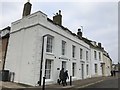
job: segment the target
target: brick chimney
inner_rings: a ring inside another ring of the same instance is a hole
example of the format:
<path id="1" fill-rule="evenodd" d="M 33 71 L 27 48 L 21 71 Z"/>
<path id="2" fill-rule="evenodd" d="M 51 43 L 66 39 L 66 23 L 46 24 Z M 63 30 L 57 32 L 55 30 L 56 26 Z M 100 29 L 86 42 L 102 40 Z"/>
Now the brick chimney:
<path id="1" fill-rule="evenodd" d="M 29 0 L 28 1 L 28 2 L 24 4 L 23 14 L 22 17 L 24 17 L 28 15 L 30 15 L 31 11 L 32 4 L 29 2 Z"/>
<path id="2" fill-rule="evenodd" d="M 77 36 L 80 38 L 82 38 L 82 34 L 81 29 L 78 29 Z"/>
<path id="3" fill-rule="evenodd" d="M 62 25 L 62 18 L 61 11 L 60 9 L 58 14 L 57 12 L 55 16 L 53 16 L 53 22 L 59 25 Z"/>

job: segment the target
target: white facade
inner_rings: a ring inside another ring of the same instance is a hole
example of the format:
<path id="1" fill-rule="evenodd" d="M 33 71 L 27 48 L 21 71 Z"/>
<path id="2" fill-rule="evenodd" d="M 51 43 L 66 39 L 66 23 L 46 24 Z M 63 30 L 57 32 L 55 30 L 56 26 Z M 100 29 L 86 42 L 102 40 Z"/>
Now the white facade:
<path id="1" fill-rule="evenodd" d="M 59 73 L 62 67 L 64 67 L 67 71 L 68 69 L 69 76 L 73 76 L 71 79 L 76 80 L 84 78 L 90 78 L 92 73 L 91 72 L 91 52 L 93 52 L 93 51 L 88 44 L 74 36 L 67 30 L 63 30 L 60 26 L 56 25 L 55 25 L 47 19 L 47 15 L 39 11 L 35 13 L 25 17 L 20 20 L 17 21 L 12 23 L 11 30 L 6 60 L 5 69 L 7 69 L 15 73 L 15 76 L 14 81 L 17 82 L 31 85 L 35 86 L 39 80 L 40 76 L 40 69 L 42 50 L 42 45 L 44 45 L 43 54 L 42 72 L 42 76 L 43 78 L 46 74 L 47 79 L 46 80 L 46 84 L 55 83 L 56 83 L 58 78 L 59 78 Z M 65 55 L 62 55 L 62 41 L 66 42 L 65 45 Z M 48 41 L 48 37 L 51 37 L 50 41 Z M 47 43 L 49 48 L 47 51 Z M 73 52 L 72 48 L 74 47 L 74 52 Z M 82 58 L 80 53 L 80 52 L 82 52 Z M 100 66 L 98 61 L 98 66 Z M 51 51 L 50 47 L 51 48 L 53 49 Z M 74 57 L 73 58 L 73 53 L 74 53 Z"/>
<path id="2" fill-rule="evenodd" d="M 91 77 L 95 77 L 102 76 L 102 71 L 101 64 L 101 60 L 103 60 L 102 55 L 102 51 L 98 49 L 94 48 L 91 48 L 91 70 L 92 74 L 91 72 Z M 100 52 L 100 57 L 99 55 Z"/>
<path id="3" fill-rule="evenodd" d="M 109 56 L 107 52 L 103 52 L 103 56 L 104 66 L 104 76 L 111 76 L 112 65 L 112 61 Z"/>

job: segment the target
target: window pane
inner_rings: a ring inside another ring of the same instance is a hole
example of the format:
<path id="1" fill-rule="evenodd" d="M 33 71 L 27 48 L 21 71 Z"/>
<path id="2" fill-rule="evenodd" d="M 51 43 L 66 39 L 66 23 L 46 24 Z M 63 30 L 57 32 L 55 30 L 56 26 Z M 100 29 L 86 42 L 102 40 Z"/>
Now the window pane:
<path id="1" fill-rule="evenodd" d="M 87 71 L 86 69 L 87 73 L 88 76 L 89 70 L 89 66 L 87 64 L 86 67 Z"/>
<path id="2" fill-rule="evenodd" d="M 72 49 L 72 56 L 74 59 L 75 55 L 75 46 L 73 44 Z"/>
<path id="3" fill-rule="evenodd" d="M 99 51 L 99 60 L 101 60 L 101 53 Z"/>
<path id="4" fill-rule="evenodd" d="M 51 52 L 52 54 L 52 40 L 53 38 L 49 36 L 48 35 L 47 40 L 46 52 Z"/>
<path id="5" fill-rule="evenodd" d="M 97 73 L 97 64 L 95 64 L 95 73 Z"/>
<path id="6" fill-rule="evenodd" d="M 82 59 L 83 48 L 82 50 L 80 47 L 80 59 Z"/>
<path id="7" fill-rule="evenodd" d="M 75 71 L 76 63 L 72 63 L 72 74 L 73 78 L 75 75 Z"/>
<path id="8" fill-rule="evenodd" d="M 86 51 L 86 60 L 88 60 L 88 51 Z"/>
<path id="9" fill-rule="evenodd" d="M 65 55 L 65 49 L 66 45 L 65 47 L 66 43 L 65 41 L 62 41 L 62 55 Z"/>
<path id="10" fill-rule="evenodd" d="M 96 51 L 94 51 L 94 58 L 97 59 Z"/>
<path id="11" fill-rule="evenodd" d="M 45 75 L 46 79 L 50 79 L 51 73 L 51 60 L 46 60 L 45 67 Z"/>

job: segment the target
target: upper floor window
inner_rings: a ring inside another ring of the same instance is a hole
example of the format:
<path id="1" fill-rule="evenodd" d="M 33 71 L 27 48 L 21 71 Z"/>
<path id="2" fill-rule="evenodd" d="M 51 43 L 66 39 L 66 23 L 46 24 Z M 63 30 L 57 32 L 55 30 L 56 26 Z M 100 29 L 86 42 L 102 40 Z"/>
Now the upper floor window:
<path id="1" fill-rule="evenodd" d="M 83 57 L 83 50 L 84 49 L 80 48 L 80 59 L 84 58 Z"/>
<path id="2" fill-rule="evenodd" d="M 86 60 L 88 60 L 88 51 L 86 51 Z"/>
<path id="3" fill-rule="evenodd" d="M 101 60 L 101 53 L 99 51 L 99 60 Z"/>
<path id="4" fill-rule="evenodd" d="M 62 40 L 62 55 L 65 55 L 66 49 L 66 42 Z"/>
<path id="5" fill-rule="evenodd" d="M 95 50 L 94 52 L 94 58 L 96 61 L 97 58 L 97 54 Z"/>
<path id="6" fill-rule="evenodd" d="M 53 51 L 53 37 L 51 36 L 47 36 L 47 41 L 46 52 L 50 52 L 51 54 Z"/>
<path id="7" fill-rule="evenodd" d="M 75 47 L 76 46 L 72 45 L 72 57 L 75 58 Z"/>

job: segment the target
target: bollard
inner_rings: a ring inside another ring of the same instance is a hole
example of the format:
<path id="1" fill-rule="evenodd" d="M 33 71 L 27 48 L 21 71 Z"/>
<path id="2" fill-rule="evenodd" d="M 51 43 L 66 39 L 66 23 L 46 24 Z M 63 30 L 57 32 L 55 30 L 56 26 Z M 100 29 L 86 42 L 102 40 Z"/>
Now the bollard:
<path id="1" fill-rule="evenodd" d="M 70 87 L 72 84 L 72 76 L 70 76 Z"/>
<path id="2" fill-rule="evenodd" d="M 43 77 L 43 85 L 42 90 L 45 90 L 45 77 Z"/>

